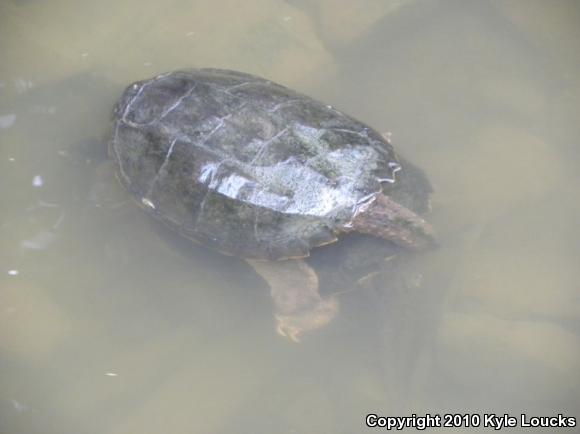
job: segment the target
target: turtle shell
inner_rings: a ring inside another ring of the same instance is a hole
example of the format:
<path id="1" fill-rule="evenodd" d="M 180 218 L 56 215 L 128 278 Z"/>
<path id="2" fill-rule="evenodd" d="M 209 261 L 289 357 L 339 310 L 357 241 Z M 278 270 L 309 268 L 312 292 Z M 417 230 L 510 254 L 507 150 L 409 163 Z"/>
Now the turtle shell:
<path id="1" fill-rule="evenodd" d="M 116 161 L 120 180 L 145 209 L 175 230 L 222 253 L 257 259 L 278 259 L 307 256 L 311 248 L 335 241 L 338 233 L 347 228 L 360 207 L 381 192 L 383 182 L 394 183 L 394 174 L 400 167 L 391 145 L 373 129 L 328 105 L 260 77 L 228 70 L 201 69 L 167 73 L 129 86 L 115 107 L 113 133 L 109 151 Z"/>

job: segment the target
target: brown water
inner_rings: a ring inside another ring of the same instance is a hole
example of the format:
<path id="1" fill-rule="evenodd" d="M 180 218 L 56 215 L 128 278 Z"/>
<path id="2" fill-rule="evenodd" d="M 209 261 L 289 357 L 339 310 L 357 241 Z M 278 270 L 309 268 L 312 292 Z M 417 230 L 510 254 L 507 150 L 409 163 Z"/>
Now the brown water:
<path id="1" fill-rule="evenodd" d="M 0 340 L 0 433 L 363 433 L 366 413 L 394 416 L 473 412 L 536 416 L 580 416 L 580 348 L 579 219 L 580 5 L 575 0 L 406 1 L 264 0 L 232 1 L 77 1 L 3 0 L 0 4 Z M 245 263 L 181 243 L 154 226 L 133 206 L 102 164 L 110 110 L 121 89 L 132 81 L 179 67 L 224 67 L 260 74 L 326 101 L 384 131 L 392 131 L 396 149 L 426 170 L 436 190 L 431 219 L 439 234 L 441 248 L 421 258 L 409 282 L 387 276 L 379 287 L 340 295 L 341 313 L 337 321 L 293 345 L 276 335 L 267 286 Z M 482 427 L 450 429 L 450 433 L 492 431 Z M 556 432 L 546 427 L 533 432 Z"/>

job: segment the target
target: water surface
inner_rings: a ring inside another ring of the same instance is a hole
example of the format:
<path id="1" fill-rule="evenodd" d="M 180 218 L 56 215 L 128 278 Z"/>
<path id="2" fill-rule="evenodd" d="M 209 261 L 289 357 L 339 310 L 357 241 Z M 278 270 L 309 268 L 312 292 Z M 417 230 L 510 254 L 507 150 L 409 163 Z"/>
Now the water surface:
<path id="1" fill-rule="evenodd" d="M 211 1 L 70 1 L 6 0 L 0 4 L 0 195 L 0 432 L 5 433 L 362 433 L 367 412 L 388 416 L 453 412 L 580 416 L 580 351 L 579 244 L 578 108 L 580 104 L 580 8 L 575 1 L 375 1 L 285 0 Z M 293 345 L 276 335 L 267 286 L 245 263 L 184 243 L 154 225 L 132 204 L 107 169 L 105 148 L 112 105 L 127 83 L 177 68 L 211 66 L 260 74 L 325 101 L 389 133 L 399 152 L 426 170 L 435 189 L 431 219 L 438 232 L 441 248 L 418 259 L 407 276 L 383 274 L 378 285 L 340 295 L 341 313 L 336 322 Z M 451 432 L 480 432 L 482 427 Z"/>

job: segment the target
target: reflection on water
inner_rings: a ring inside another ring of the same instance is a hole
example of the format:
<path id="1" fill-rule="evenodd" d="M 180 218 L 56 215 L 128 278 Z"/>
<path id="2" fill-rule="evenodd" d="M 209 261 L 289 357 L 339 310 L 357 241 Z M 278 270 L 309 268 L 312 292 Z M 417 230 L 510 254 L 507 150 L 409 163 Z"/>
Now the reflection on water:
<path id="1" fill-rule="evenodd" d="M 457 2 L 386 1 L 336 2 L 328 0 L 250 0 L 242 8 L 234 1 L 109 2 L 29 1 L 8 0 L 0 4 L 0 161 L 2 209 L 0 220 L 0 431 L 8 433 L 246 432 L 267 433 L 363 432 L 365 414 L 404 415 L 450 411 L 579 416 L 580 310 L 578 287 L 578 141 L 580 8 L 574 0 Z M 386 263 L 372 283 L 342 294 L 339 320 L 293 346 L 274 332 L 271 303 L 265 283 L 245 264 L 179 240 L 145 218 L 111 178 L 104 151 L 111 105 L 126 83 L 160 72 L 190 66 L 224 67 L 259 74 L 304 91 L 393 134 L 397 150 L 426 170 L 436 189 L 431 220 L 438 229 L 441 247 L 433 254 Z"/>

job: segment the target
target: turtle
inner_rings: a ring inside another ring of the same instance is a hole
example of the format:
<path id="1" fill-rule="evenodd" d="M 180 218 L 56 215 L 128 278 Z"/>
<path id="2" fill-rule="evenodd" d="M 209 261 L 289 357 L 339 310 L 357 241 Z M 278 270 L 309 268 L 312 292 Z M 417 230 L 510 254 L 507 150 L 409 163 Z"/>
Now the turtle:
<path id="1" fill-rule="evenodd" d="M 321 297 L 317 272 L 305 260 L 313 249 L 333 243 L 347 233 L 365 234 L 408 250 L 425 250 L 436 244 L 432 226 L 415 212 L 390 197 L 389 192 L 396 184 L 402 165 L 389 139 L 369 126 L 329 105 L 256 75 L 231 70 L 204 68 L 169 72 L 129 85 L 114 106 L 108 151 L 115 164 L 117 177 L 138 205 L 156 219 L 186 238 L 222 253 L 245 259 L 269 285 L 276 312 L 276 330 L 295 342 L 304 333 L 327 325 L 338 313 L 337 297 Z"/>

